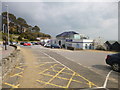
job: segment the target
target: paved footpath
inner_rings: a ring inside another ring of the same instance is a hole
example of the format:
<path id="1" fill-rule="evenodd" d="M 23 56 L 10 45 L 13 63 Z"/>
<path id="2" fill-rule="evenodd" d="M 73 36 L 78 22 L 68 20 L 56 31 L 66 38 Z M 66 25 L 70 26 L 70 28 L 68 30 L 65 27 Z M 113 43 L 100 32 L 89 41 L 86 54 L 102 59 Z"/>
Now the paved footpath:
<path id="1" fill-rule="evenodd" d="M 11 46 L 7 46 L 7 50 L 6 50 L 3 48 L 0 49 L 0 56 L 1 54 L 3 59 L 4 58 L 10 55 L 10 53 L 12 53 L 15 49 L 15 48 Z"/>
<path id="2" fill-rule="evenodd" d="M 2 46 L 0 46 L 0 63 L 3 57 L 4 58 L 10 55 L 10 53 L 12 53 L 15 49 L 15 48 L 11 46 L 7 46 L 7 50 L 6 51 L 3 47 L 2 49 Z M 2 72 L 0 72 L 0 86 L 1 88 L 2 78 Z M 2 67 L 0 65 L 0 71 L 2 71 Z"/>

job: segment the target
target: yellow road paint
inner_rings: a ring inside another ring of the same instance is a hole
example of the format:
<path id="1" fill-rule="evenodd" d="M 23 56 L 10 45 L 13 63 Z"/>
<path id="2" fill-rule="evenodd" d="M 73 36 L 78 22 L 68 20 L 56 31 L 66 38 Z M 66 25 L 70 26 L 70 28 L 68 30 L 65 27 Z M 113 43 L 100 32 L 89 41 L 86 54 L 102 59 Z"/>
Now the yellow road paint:
<path id="1" fill-rule="evenodd" d="M 65 67 L 59 71 L 55 76 L 52 76 L 54 77 L 50 79 L 45 85 L 49 83 L 61 73 L 66 67 Z"/>
<path id="2" fill-rule="evenodd" d="M 43 73 L 40 75 L 43 75 L 53 77 L 55 75 L 52 75 Z"/>
<path id="3" fill-rule="evenodd" d="M 50 83 L 47 83 L 47 84 L 54 86 L 62 88 L 66 88 L 66 87 L 54 84 Z M 38 80 L 35 81 L 39 82 L 44 83 L 46 84 L 46 83 L 46 82 Z"/>
<path id="4" fill-rule="evenodd" d="M 89 88 L 93 87 L 92 86 L 91 82 L 89 82 Z"/>
<path id="5" fill-rule="evenodd" d="M 20 74 L 24 73 L 22 72 L 15 74 L 9 77 L 19 76 L 20 77 L 24 77 L 21 75 Z"/>
<path id="6" fill-rule="evenodd" d="M 62 79 L 65 80 L 70 80 L 70 79 L 62 77 L 57 76 L 56 78 Z M 42 75 L 53 77 L 55 75 L 53 75 L 42 73 Z M 72 81 L 79 83 L 83 83 L 83 82 L 76 80 L 72 79 Z M 87 83 L 87 85 L 88 85 L 88 84 Z"/>
<path id="7" fill-rule="evenodd" d="M 2 83 L 4 84 L 12 87 L 13 88 L 17 88 L 21 85 L 20 84 L 16 85 L 14 85 L 7 83 Z"/>
<path id="8" fill-rule="evenodd" d="M 35 67 L 40 67 L 48 63 L 43 63 L 45 64 L 41 64 Z"/>
<path id="9" fill-rule="evenodd" d="M 74 77 L 75 73 L 76 72 L 74 72 L 68 83 L 66 88 L 68 88 L 69 87 L 73 77 Z"/>
<path id="10" fill-rule="evenodd" d="M 70 73 L 64 72 L 60 72 L 68 75 L 73 75 Z M 60 71 L 54 70 L 51 71 L 58 72 Z"/>
<path id="11" fill-rule="evenodd" d="M 79 83 L 84 83 L 82 82 L 77 80 L 73 80 L 72 78 L 72 81 Z"/>
<path id="12" fill-rule="evenodd" d="M 91 85 L 98 87 L 98 86 L 93 83 L 84 77 L 79 74 L 76 74 L 88 82 L 90 84 L 88 84 L 91 89 Z"/>
<path id="13" fill-rule="evenodd" d="M 39 74 L 44 73 L 44 72 L 49 70 L 51 68 L 59 64 L 55 64 L 50 67 L 39 73 Z"/>
<path id="14" fill-rule="evenodd" d="M 65 68 L 73 72 L 73 73 L 75 73 L 75 75 L 74 76 L 78 76 L 80 77 L 89 83 L 88 83 L 85 84 L 89 85 L 90 89 L 92 86 L 96 86 L 97 87 L 98 86 L 91 82 L 89 80 L 75 72 L 74 71 L 68 68 Z M 65 74 L 72 75 L 71 73 L 61 72 L 61 73 L 65 73 Z M 71 80 L 77 82 L 81 83 L 81 81 L 78 81 L 78 80 Z M 59 72 L 59 71 L 53 70 L 54 72 Z M 65 78 L 66 80 L 69 80 Z M 76 75 L 76 74 L 78 74 Z M 58 78 L 60 78 L 58 77 Z M 58 68 L 58 67 L 57 67 Z M 62 78 L 61 78 L 62 79 Z"/>
<path id="15" fill-rule="evenodd" d="M 62 77 L 56 76 L 56 78 L 64 79 L 65 80 L 70 80 L 68 78 L 64 78 Z M 51 76 L 49 77 L 54 77 L 54 75 L 46 74 L 42 73 L 42 75 Z"/>
<path id="16" fill-rule="evenodd" d="M 18 67 L 14 67 L 19 69 L 21 70 L 25 70 L 22 68 L 21 69 L 22 66 Z"/>
<path id="17" fill-rule="evenodd" d="M 50 68 L 52 68 L 57 65 L 55 64 L 53 65 L 47 69 L 46 69 L 38 74 L 41 74 L 47 76 L 53 77 L 47 82 L 42 81 L 46 84 L 44 85 L 49 84 L 50 84 L 50 83 L 54 78 L 65 79 L 63 80 L 68 80 L 68 83 L 66 87 L 67 89 L 69 87 L 71 82 L 73 81 L 79 83 L 87 84 L 89 87 L 89 88 L 93 88 L 91 87 L 93 86 L 97 87 L 97 85 L 96 85 L 84 77 L 72 70 L 68 68 L 64 67 L 65 68 L 60 68 L 61 70 L 60 71 L 54 70 L 50 70 Z M 72 77 L 70 79 L 62 77 L 57 76 L 61 73 L 68 74 L 68 75 L 72 75 Z M 78 76 L 84 80 L 88 82 L 89 83 L 86 83 L 76 80 L 73 79 L 74 76 Z M 47 70 L 53 71 L 58 73 L 55 75 L 46 74 L 43 72 L 47 71 L 49 71 Z M 65 70 L 67 70 L 65 69 L 72 71 L 73 73 L 73 74 L 65 72 L 62 72 Z M 60 67 L 56 67 L 54 68 L 58 68 Z M 59 86 L 59 85 L 58 84 L 58 86 Z"/>

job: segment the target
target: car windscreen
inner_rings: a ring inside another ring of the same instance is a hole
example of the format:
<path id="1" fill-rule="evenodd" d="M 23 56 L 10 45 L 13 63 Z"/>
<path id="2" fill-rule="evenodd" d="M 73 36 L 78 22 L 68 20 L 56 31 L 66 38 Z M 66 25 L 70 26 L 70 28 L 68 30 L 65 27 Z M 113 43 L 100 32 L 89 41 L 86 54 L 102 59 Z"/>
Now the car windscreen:
<path id="1" fill-rule="evenodd" d="M 118 53 L 117 54 L 120 58 L 120 53 Z"/>

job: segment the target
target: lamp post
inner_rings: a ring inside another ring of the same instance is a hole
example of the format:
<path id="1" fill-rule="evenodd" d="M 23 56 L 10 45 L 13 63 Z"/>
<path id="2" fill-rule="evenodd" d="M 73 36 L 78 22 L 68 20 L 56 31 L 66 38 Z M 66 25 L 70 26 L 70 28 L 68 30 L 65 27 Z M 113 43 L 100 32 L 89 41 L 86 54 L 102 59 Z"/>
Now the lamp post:
<path id="1" fill-rule="evenodd" d="M 5 33 L 5 27 L 4 29 L 5 25 L 4 23 L 3 25 L 3 31 L 1 32 Z"/>
<path id="2" fill-rule="evenodd" d="M 7 23 L 8 35 L 8 46 L 9 44 L 9 16 L 8 9 L 8 5 L 6 5 L 7 11 Z"/>

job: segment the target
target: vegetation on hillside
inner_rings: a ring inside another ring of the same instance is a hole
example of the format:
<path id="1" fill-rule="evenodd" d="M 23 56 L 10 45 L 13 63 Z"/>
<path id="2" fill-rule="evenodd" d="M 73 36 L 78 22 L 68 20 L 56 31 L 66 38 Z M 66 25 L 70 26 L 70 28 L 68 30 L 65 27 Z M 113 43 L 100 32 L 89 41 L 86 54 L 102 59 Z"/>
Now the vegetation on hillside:
<path id="1" fill-rule="evenodd" d="M 19 41 L 26 39 L 30 41 L 32 41 L 36 40 L 37 37 L 43 38 L 47 38 L 45 37 L 50 38 L 51 36 L 47 34 L 45 34 L 40 32 L 40 27 L 39 27 L 36 25 L 32 27 L 32 26 L 26 23 L 28 22 L 24 19 L 20 17 L 16 18 L 17 17 L 13 14 L 9 13 L 9 32 L 11 37 L 15 35 L 17 36 L 17 39 L 15 40 L 21 40 Z M 3 12 L 2 15 L 2 27 L 3 37 L 2 37 L 4 41 L 5 36 L 7 39 L 7 32 L 8 34 L 7 27 L 7 12 Z M 12 40 L 12 38 L 9 39 Z"/>

